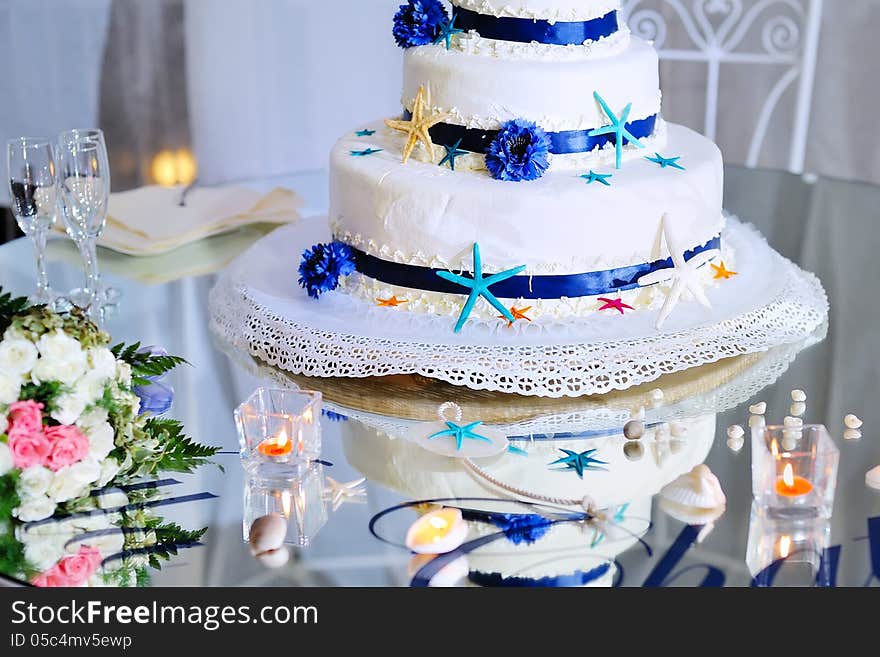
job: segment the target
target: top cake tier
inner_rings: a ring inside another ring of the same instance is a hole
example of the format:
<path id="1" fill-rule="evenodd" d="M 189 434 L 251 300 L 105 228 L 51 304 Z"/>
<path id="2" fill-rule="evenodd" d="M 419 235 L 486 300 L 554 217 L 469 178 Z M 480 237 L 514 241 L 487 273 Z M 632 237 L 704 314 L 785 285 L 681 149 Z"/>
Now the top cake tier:
<path id="1" fill-rule="evenodd" d="M 566 22 L 585 21 L 601 17 L 620 9 L 621 0 L 451 0 L 453 5 L 462 9 L 497 17 L 523 18 L 556 22 Z"/>

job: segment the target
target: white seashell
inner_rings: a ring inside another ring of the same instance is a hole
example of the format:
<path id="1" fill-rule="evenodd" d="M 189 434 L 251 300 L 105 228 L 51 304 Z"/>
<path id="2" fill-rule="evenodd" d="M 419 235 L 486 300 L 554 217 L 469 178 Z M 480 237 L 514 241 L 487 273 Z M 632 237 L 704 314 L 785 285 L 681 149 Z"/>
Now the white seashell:
<path id="1" fill-rule="evenodd" d="M 266 551 L 255 555 L 256 560 L 264 566 L 268 568 L 279 568 L 285 565 L 289 560 L 289 550 L 285 547 Z"/>
<path id="2" fill-rule="evenodd" d="M 844 419 L 844 423 L 847 428 L 854 429 L 860 429 L 863 425 L 862 420 L 853 414 L 847 414 Z"/>
<path id="3" fill-rule="evenodd" d="M 644 448 L 641 442 L 628 442 L 624 444 L 624 454 L 629 461 L 639 461 L 644 455 Z"/>
<path id="4" fill-rule="evenodd" d="M 639 440 L 645 435 L 645 427 L 644 423 L 638 420 L 631 420 L 625 424 L 623 432 L 627 440 Z"/>
<path id="5" fill-rule="evenodd" d="M 802 390 L 796 389 L 791 391 L 791 399 L 795 402 L 805 402 L 807 398 L 806 393 Z"/>
<path id="6" fill-rule="evenodd" d="M 252 554 L 256 555 L 280 548 L 284 543 L 287 531 L 287 521 L 279 514 L 273 513 L 259 517 L 253 521 L 250 529 L 249 538 Z"/>
<path id="7" fill-rule="evenodd" d="M 803 419 L 798 417 L 786 416 L 783 422 L 784 427 L 791 428 L 801 429 L 803 426 Z"/>
<path id="8" fill-rule="evenodd" d="M 670 425 L 670 432 L 673 437 L 678 438 L 682 438 L 687 435 L 688 431 L 688 427 L 682 423 L 676 422 L 672 422 Z"/>
<path id="9" fill-rule="evenodd" d="M 440 569 L 429 581 L 429 587 L 451 587 L 459 585 L 467 576 L 469 572 L 469 564 L 466 556 L 461 556 Z M 411 558 L 407 569 L 409 578 L 411 578 L 428 563 L 437 557 L 436 555 L 422 554 L 416 554 Z"/>
<path id="10" fill-rule="evenodd" d="M 756 415 L 764 415 L 766 411 L 767 407 L 767 403 L 762 401 L 753 405 L 749 406 L 749 413 Z"/>
<path id="11" fill-rule="evenodd" d="M 876 466 L 867 472 L 865 478 L 866 484 L 870 487 L 876 490 L 880 490 L 880 466 Z"/>
<path id="12" fill-rule="evenodd" d="M 796 451 L 798 444 L 798 438 L 790 435 L 788 436 L 784 436 L 781 445 L 784 451 L 789 452 Z"/>
<path id="13" fill-rule="evenodd" d="M 766 421 L 763 415 L 751 415 L 749 419 L 749 428 L 755 428 L 762 427 L 766 425 Z"/>
<path id="14" fill-rule="evenodd" d="M 718 479 L 706 464 L 701 464 L 666 485 L 660 492 L 661 497 L 667 501 L 686 508 L 706 510 L 725 505 L 726 499 Z"/>
<path id="15" fill-rule="evenodd" d="M 738 425 L 733 425 L 727 429 L 727 434 L 728 438 L 734 439 L 738 439 L 744 436 L 745 432 L 742 426 Z"/>
<path id="16" fill-rule="evenodd" d="M 846 440 L 858 440 L 862 438 L 862 434 L 861 430 L 857 429 L 846 429 L 843 434 L 843 438 Z"/>
<path id="17" fill-rule="evenodd" d="M 790 407 L 790 414 L 793 416 L 801 416 L 805 414 L 806 408 L 806 404 L 802 402 L 794 402 Z"/>
<path id="18" fill-rule="evenodd" d="M 744 438 L 741 436 L 736 438 L 730 436 L 727 440 L 727 445 L 732 452 L 737 453 L 743 448 L 744 444 Z"/>

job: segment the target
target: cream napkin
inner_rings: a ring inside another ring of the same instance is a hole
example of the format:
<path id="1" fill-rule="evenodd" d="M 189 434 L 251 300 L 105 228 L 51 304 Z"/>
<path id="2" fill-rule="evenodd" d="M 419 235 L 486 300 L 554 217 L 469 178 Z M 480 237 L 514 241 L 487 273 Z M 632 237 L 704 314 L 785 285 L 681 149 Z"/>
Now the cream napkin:
<path id="1" fill-rule="evenodd" d="M 155 255 L 165 253 L 207 237 L 227 232 L 255 223 L 281 224 L 298 219 L 302 199 L 289 189 L 277 188 L 266 194 L 238 186 L 218 187 L 195 187 L 186 194 L 186 206 L 179 205 L 183 187 L 146 186 L 133 190 L 111 194 L 106 228 L 99 242 L 101 246 L 130 255 Z"/>

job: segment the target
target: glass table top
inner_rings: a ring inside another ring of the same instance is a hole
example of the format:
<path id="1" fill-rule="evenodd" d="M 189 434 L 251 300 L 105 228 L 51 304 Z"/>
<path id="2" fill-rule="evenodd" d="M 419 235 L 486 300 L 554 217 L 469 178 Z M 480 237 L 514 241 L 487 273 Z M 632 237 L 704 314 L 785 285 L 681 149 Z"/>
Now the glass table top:
<path id="1" fill-rule="evenodd" d="M 218 465 L 162 481 L 162 516 L 188 528 L 208 527 L 199 545 L 184 549 L 148 575 L 150 585 L 167 586 L 409 586 L 417 568 L 403 542 L 408 528 L 425 508 L 396 507 L 420 500 L 458 498 L 445 504 L 464 508 L 471 538 L 500 530 L 499 514 L 559 515 L 555 505 L 525 506 L 461 462 L 434 454 L 421 447 L 443 401 L 456 401 L 470 418 L 481 419 L 523 451 L 481 461 L 481 470 L 503 485 L 543 497 L 593 498 L 604 517 L 558 524 L 532 542 L 503 538 L 467 554 L 471 584 L 572 585 L 746 586 L 779 556 L 791 555 L 782 569 L 761 574 L 763 584 L 876 585 L 880 572 L 880 493 L 865 486 L 865 472 L 880 463 L 880 443 L 876 435 L 880 340 L 877 330 L 880 271 L 874 254 L 880 189 L 832 180 L 809 181 L 786 173 L 727 168 L 726 207 L 756 225 L 783 254 L 821 276 L 832 303 L 830 324 L 805 343 L 780 347 L 760 355 L 742 356 L 674 375 L 645 386 L 600 397 L 562 400 L 533 399 L 465 390 L 419 377 L 392 377 L 370 380 L 308 380 L 276 371 L 216 341 L 208 329 L 207 297 L 215 278 L 210 265 L 178 277 L 172 269 L 103 253 L 107 281 L 123 291 L 120 309 L 106 323 L 115 340 L 158 344 L 192 362 L 170 376 L 176 392 L 172 416 L 184 422 L 188 433 L 200 442 L 222 446 Z M 244 474 L 232 411 L 258 387 L 293 384 L 324 394 L 321 459 L 287 487 L 295 502 L 290 513 L 299 542 L 287 564 L 273 570 L 254 558 L 242 536 L 261 497 L 279 492 Z M 767 418 L 788 416 L 792 389 L 807 391 L 806 422 L 826 425 L 841 455 L 831 519 L 782 524 L 753 513 L 749 405 L 767 401 Z M 659 503 L 659 488 L 702 462 L 718 477 L 727 500 L 724 513 L 712 522 L 689 525 Z M 30 245 L 22 240 L 0 247 L 0 285 L 16 293 L 28 294 L 33 281 Z M 50 249 L 50 279 L 57 289 L 75 288 L 81 277 L 75 252 L 61 240 Z M 365 495 L 337 506 L 321 500 L 327 477 L 346 484 L 366 476 Z M 601 460 L 580 475 L 571 468 L 551 466 L 563 448 Z M 642 406 L 648 434 L 635 446 L 622 435 L 623 425 Z M 315 175 L 290 184 L 308 198 L 321 199 L 327 182 Z M 865 421 L 861 440 L 843 440 L 845 414 L 856 413 Z M 735 424 L 746 427 L 745 447 L 737 453 L 728 447 L 726 429 Z M 221 268 L 230 251 L 219 241 L 214 269 Z M 655 387 L 664 391 L 662 403 L 651 398 Z"/>

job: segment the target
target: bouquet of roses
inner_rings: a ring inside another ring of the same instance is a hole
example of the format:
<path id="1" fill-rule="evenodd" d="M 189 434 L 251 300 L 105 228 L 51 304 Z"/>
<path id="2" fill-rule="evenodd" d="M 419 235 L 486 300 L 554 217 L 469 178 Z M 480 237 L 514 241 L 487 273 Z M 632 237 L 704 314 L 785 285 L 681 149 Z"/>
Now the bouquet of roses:
<path id="1" fill-rule="evenodd" d="M 139 344 L 110 346 L 110 338 L 79 311 L 58 314 L 42 306 L 30 306 L 25 299 L 15 299 L 0 290 L 0 491 L 0 572 L 19 572 L 29 576 L 45 571 L 46 559 L 29 563 L 24 549 L 22 523 L 36 523 L 52 517 L 60 518 L 95 507 L 94 491 L 120 485 L 164 471 L 189 472 L 208 461 L 218 450 L 195 443 L 185 436 L 180 422 L 155 416 L 169 407 L 171 390 L 159 380 L 167 372 L 186 361 L 155 349 L 141 349 Z M 90 550 L 81 555 L 85 560 L 98 558 Z"/>

